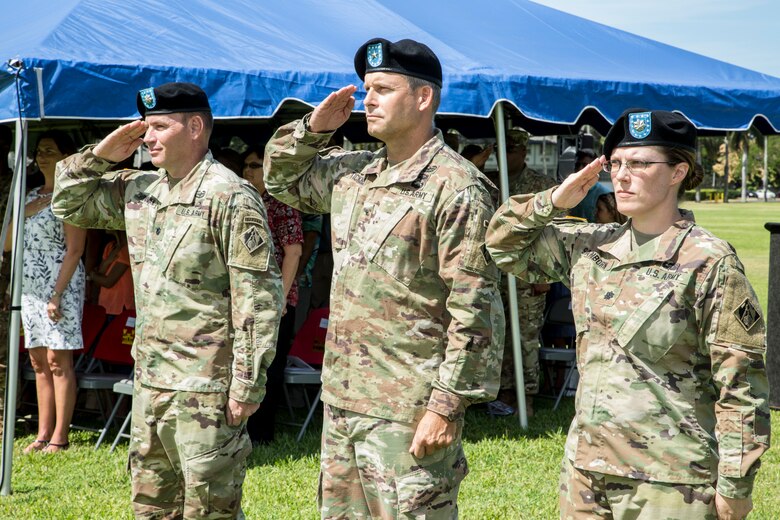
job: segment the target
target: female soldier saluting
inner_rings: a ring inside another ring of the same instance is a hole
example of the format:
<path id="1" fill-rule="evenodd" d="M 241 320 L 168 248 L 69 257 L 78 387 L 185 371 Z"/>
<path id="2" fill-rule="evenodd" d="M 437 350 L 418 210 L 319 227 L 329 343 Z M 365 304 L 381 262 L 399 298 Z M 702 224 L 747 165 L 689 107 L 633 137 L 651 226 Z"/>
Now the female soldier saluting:
<path id="1" fill-rule="evenodd" d="M 765 328 L 758 302 L 732 246 L 695 224 L 692 213 L 678 208 L 678 191 L 695 187 L 702 179 L 694 174 L 696 129 L 683 115 L 664 111 L 628 110 L 616 122 L 606 137 L 603 156 L 548 191 L 509 198 L 492 219 L 487 236 L 487 247 L 499 267 L 532 283 L 563 281 L 572 289 L 580 380 L 576 398 L 576 412 L 566 443 L 560 487 L 561 518 L 631 518 L 740 519 L 752 509 L 751 494 L 760 455 L 768 448 L 770 427 L 764 359 Z M 631 218 L 623 226 L 574 223 L 554 219 L 581 201 L 602 168 L 611 174 L 619 211 Z"/>

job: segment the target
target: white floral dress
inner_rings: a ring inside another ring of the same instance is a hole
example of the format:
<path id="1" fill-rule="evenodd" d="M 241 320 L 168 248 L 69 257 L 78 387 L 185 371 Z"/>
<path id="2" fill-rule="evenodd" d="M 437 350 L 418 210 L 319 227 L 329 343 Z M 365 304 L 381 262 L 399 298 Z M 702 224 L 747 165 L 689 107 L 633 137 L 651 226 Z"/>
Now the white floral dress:
<path id="1" fill-rule="evenodd" d="M 77 350 L 83 347 L 81 327 L 85 288 L 85 271 L 81 260 L 62 297 L 60 307 L 62 318 L 56 323 L 49 319 L 47 312 L 47 305 L 55 286 L 66 250 L 64 227 L 63 222 L 54 216 L 50 206 L 25 220 L 22 301 L 22 318 L 26 349 L 45 346 L 53 350 Z M 41 198 L 38 187 L 29 193 L 25 203 Z"/>

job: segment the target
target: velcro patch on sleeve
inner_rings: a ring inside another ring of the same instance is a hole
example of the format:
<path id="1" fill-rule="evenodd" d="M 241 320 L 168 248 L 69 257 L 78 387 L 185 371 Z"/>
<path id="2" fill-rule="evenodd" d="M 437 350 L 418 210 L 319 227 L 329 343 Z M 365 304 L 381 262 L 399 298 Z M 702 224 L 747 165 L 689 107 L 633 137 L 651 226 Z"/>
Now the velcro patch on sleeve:
<path id="1" fill-rule="evenodd" d="M 729 345 L 738 348 L 742 347 L 749 351 L 762 351 L 765 347 L 765 325 L 756 298 L 744 274 L 736 269 L 726 267 L 725 282 L 723 288 L 722 302 L 716 327 L 715 341 L 725 345 Z"/>
<path id="2" fill-rule="evenodd" d="M 231 230 L 231 244 L 228 264 L 234 267 L 260 271 L 266 271 L 269 265 L 272 249 L 268 227 L 260 213 L 255 208 L 241 207 L 236 210 L 232 221 Z"/>

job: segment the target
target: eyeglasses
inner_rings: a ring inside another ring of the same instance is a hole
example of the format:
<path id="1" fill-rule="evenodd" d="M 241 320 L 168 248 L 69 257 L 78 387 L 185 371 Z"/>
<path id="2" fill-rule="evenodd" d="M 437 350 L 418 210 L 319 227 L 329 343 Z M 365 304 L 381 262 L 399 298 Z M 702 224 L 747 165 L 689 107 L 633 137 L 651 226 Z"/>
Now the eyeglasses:
<path id="1" fill-rule="evenodd" d="M 261 169 L 263 166 L 263 164 L 258 162 L 251 162 L 249 163 L 245 163 L 244 166 L 245 168 L 256 169 Z"/>
<path id="2" fill-rule="evenodd" d="M 653 161 L 629 160 L 622 162 L 618 160 L 612 160 L 607 162 L 603 166 L 603 170 L 608 173 L 618 173 L 624 164 L 625 165 L 629 173 L 641 173 L 645 171 L 650 164 L 663 164 L 674 165 L 675 163 L 668 161 Z"/>

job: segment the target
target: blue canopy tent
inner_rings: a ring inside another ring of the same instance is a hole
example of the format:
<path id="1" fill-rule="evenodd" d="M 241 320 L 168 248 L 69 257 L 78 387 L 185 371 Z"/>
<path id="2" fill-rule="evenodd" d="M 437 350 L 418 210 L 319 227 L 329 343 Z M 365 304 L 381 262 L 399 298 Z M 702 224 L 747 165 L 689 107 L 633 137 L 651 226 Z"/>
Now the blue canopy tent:
<path id="1" fill-rule="evenodd" d="M 443 61 L 445 79 L 441 114 L 466 115 L 487 118 L 501 99 L 518 109 L 528 130 L 536 134 L 560 132 L 584 119 L 603 129 L 629 106 L 676 109 L 688 116 L 702 130 L 745 130 L 755 121 L 764 133 L 780 132 L 780 79 L 728 64 L 630 34 L 524 0 L 501 0 L 492 2 L 388 0 L 361 0 L 270 2 L 243 0 L 29 0 L 14 7 L 13 24 L 5 24 L 0 59 L 20 58 L 19 85 L 23 116 L 30 119 L 124 119 L 137 117 L 134 96 L 138 89 L 172 80 L 187 80 L 203 86 L 211 98 L 216 118 L 269 118 L 289 99 L 314 104 L 338 87 L 358 81 L 352 66 L 353 51 L 364 41 L 379 34 L 393 40 L 408 37 L 428 43 Z M 19 116 L 13 69 L 0 71 L 0 121 L 13 121 Z"/>
<path id="2" fill-rule="evenodd" d="M 17 154 L 15 212 L 23 205 L 27 126 L 64 120 L 119 120 L 136 118 L 135 93 L 142 88 L 170 81 L 189 81 L 204 86 L 218 119 L 285 119 L 282 112 L 300 113 L 301 104 L 314 105 L 340 86 L 359 81 L 351 65 L 355 49 L 370 37 L 411 38 L 426 42 L 443 61 L 444 85 L 440 124 L 462 125 L 465 132 L 494 132 L 492 115 L 495 119 L 503 193 L 507 197 L 504 141 L 505 107 L 515 122 L 535 134 L 572 133 L 582 124 L 591 124 L 603 132 L 626 107 L 637 106 L 682 111 L 703 131 L 745 130 L 753 124 L 766 134 L 780 131 L 780 79 L 697 55 L 523 0 L 467 1 L 367 0 L 299 1 L 207 0 L 28 0 L 14 5 L 0 41 L 0 79 L 0 122 L 16 122 Z M 14 406 L 6 409 L 2 493 L 9 494 Z M 14 399 L 17 350 L 13 340 L 9 364 L 9 399 Z M 14 277 L 14 310 L 19 308 L 19 276 Z M 23 219 L 16 219 L 15 245 L 22 234 Z M 513 314 L 515 349 L 519 350 L 517 316 Z M 11 337 L 18 333 L 18 310 L 14 312 Z M 15 269 L 21 265 L 21 248 L 15 247 Z"/>

